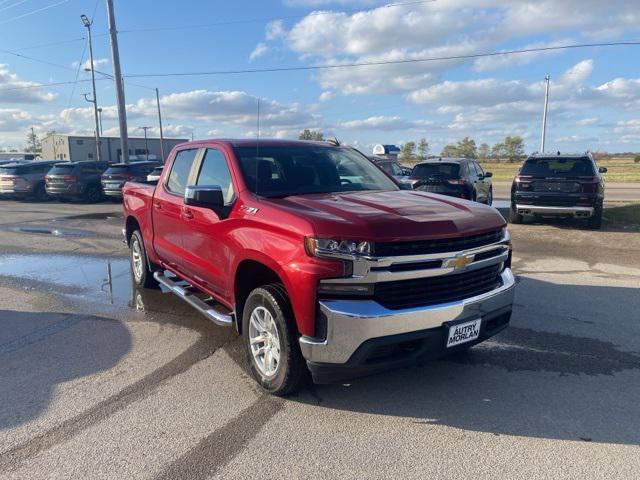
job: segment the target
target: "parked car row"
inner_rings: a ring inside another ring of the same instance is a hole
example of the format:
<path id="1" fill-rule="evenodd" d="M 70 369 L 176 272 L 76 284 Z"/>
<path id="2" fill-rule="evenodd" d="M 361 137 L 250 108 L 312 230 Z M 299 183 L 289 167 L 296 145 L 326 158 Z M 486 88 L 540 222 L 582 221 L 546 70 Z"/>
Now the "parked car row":
<path id="1" fill-rule="evenodd" d="M 576 218 L 586 220 L 588 226 L 596 229 L 600 228 L 602 221 L 604 197 L 604 179 L 602 174 L 608 170 L 604 167 L 598 167 L 590 153 L 578 154 L 564 154 L 558 153 L 537 153 L 530 156 L 523 162 L 512 183 L 509 219 L 511 223 L 522 223 L 526 217 L 543 218 Z M 446 195 L 492 205 L 493 200 L 492 173 L 484 171 L 480 164 L 474 160 L 465 158 L 437 158 L 418 163 L 407 175 L 406 168 L 394 161 L 375 157 L 369 157 L 375 164 L 400 183 L 412 189 Z"/>
<path id="2" fill-rule="evenodd" d="M 13 162 L 0 165 L 0 198 L 33 199 L 40 201 L 55 199 L 62 201 L 80 200 L 92 203 L 102 201 L 105 197 L 121 199 L 121 191 L 125 182 L 131 180 L 146 180 L 148 175 L 158 168 L 163 168 L 160 163 L 153 161 L 140 161 L 127 164 L 110 164 L 106 162 L 86 161 L 69 162 L 45 161 Z"/>

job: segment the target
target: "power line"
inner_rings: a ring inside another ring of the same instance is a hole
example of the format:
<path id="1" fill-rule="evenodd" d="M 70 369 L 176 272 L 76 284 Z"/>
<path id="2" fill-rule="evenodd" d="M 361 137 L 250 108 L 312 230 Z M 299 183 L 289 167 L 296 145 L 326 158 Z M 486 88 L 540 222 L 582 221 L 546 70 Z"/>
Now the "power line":
<path id="1" fill-rule="evenodd" d="M 262 73 L 293 71 L 302 71 L 347 68 L 370 66 L 393 65 L 467 59 L 548 51 L 571 49 L 599 47 L 628 46 L 640 45 L 640 41 L 621 41 L 619 42 L 596 43 L 553 46 L 480 53 L 472 54 L 397 60 L 318 65 L 291 67 L 277 67 L 252 69 L 224 70 L 197 72 L 180 72 L 137 74 L 126 75 L 125 78 L 159 77 L 194 76 L 205 76 L 239 74 Z"/>
<path id="2" fill-rule="evenodd" d="M 10 50 L 5 50 L 5 52 L 10 53 L 15 53 L 26 50 L 42 48 L 64 44 L 70 43 L 74 43 L 80 41 L 86 40 L 86 37 L 79 37 L 77 38 L 71 39 L 39 44 L 32 45 L 24 47 L 14 48 Z"/>
<path id="3" fill-rule="evenodd" d="M 26 3 L 29 0 L 20 0 L 17 2 L 2 8 L 0 8 L 0 12 L 13 8 L 22 4 Z"/>
<path id="4" fill-rule="evenodd" d="M 55 7 L 69 2 L 69 0 L 62 0 L 58 2 L 40 8 L 15 17 L 9 19 L 0 23 L 2 25 L 9 23 L 12 21 L 16 20 L 44 11 Z"/>
<path id="5" fill-rule="evenodd" d="M 314 16 L 348 14 L 370 11 L 371 10 L 351 9 L 353 10 L 312 12 L 306 15 L 302 15 L 279 17 L 268 17 L 248 19 L 237 19 L 204 24 L 192 24 L 172 26 L 119 30 L 119 33 L 136 33 L 186 29 L 195 28 L 203 28 L 248 23 L 265 22 L 281 20 L 296 19 L 306 18 L 308 16 Z M 84 36 L 80 38 L 62 40 L 55 42 L 32 46 L 15 48 L 11 49 L 12 53 L 28 49 L 32 49 L 79 41 L 84 40 Z M 391 3 L 373 8 L 391 8 L 416 5 L 419 4 L 434 3 L 438 0 L 422 0 L 418 1 Z M 96 33 L 93 37 L 103 37 L 108 35 L 108 33 Z M 2 5 L 2 0 L 0 0 L 0 5 Z"/>
<path id="6" fill-rule="evenodd" d="M 19 87 L 1 88 L 0 92 L 9 91 L 23 90 L 30 89 L 37 89 L 41 88 L 59 86 L 66 85 L 70 85 L 76 83 L 75 81 L 63 81 L 61 82 L 55 82 L 43 84 L 24 85 Z M 88 79 L 77 80 L 77 83 L 82 83 L 92 81 Z M 98 80 L 105 80 L 107 79 L 96 79 Z"/>
<path id="7" fill-rule="evenodd" d="M 227 20 L 216 22 L 200 24 L 192 24 L 171 26 L 142 28 L 136 29 L 124 29 L 117 32 L 122 34 L 129 33 L 153 32 L 199 28 L 207 28 L 219 26 L 253 23 L 271 22 L 273 21 L 299 19 L 315 16 L 350 14 L 365 12 L 375 9 L 403 7 L 437 2 L 439 0 L 415 0 L 417 1 L 397 2 L 391 3 L 374 7 L 370 10 L 354 9 L 338 11 L 315 11 L 307 14 L 277 17 L 264 17 Z"/>

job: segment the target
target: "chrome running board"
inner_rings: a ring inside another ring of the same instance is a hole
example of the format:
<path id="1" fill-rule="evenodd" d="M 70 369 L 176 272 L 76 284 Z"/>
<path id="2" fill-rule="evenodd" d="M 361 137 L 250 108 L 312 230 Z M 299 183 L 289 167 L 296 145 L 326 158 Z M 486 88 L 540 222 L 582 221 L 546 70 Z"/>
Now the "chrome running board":
<path id="1" fill-rule="evenodd" d="M 221 326 L 233 326 L 233 317 L 231 313 L 225 313 L 219 310 L 225 308 L 210 297 L 203 299 L 197 296 L 197 293 L 201 293 L 198 289 L 184 281 L 175 277 L 166 276 L 163 271 L 156 271 L 153 276 L 158 282 L 196 309 L 215 324 Z"/>

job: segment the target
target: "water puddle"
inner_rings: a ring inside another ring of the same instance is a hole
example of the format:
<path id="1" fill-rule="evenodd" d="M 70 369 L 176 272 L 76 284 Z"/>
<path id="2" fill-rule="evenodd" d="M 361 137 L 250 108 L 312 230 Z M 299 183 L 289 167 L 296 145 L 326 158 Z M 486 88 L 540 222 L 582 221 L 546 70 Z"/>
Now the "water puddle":
<path id="1" fill-rule="evenodd" d="M 73 298 L 106 304 L 125 306 L 129 304 L 131 297 L 131 279 L 128 259 L 112 259 L 101 257 L 61 255 L 23 254 L 13 255 L 0 255 L 0 277 L 15 285 L 29 289 L 37 289 L 60 294 Z"/>
<path id="2" fill-rule="evenodd" d="M 74 215 L 59 217 L 52 219 L 53 222 L 60 222 L 80 220 L 122 220 L 123 216 L 121 213 L 113 212 L 107 213 L 94 213 Z"/>
<path id="3" fill-rule="evenodd" d="M 95 233 L 87 230 L 41 225 L 24 225 L 20 226 L 12 226 L 7 229 L 13 232 L 40 235 L 49 235 L 59 237 L 91 237 L 95 236 Z"/>

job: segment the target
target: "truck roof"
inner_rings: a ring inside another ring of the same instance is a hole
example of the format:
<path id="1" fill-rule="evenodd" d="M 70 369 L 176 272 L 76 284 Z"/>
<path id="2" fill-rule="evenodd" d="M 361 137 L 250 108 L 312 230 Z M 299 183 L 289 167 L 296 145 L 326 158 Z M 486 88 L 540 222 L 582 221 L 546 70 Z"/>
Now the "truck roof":
<path id="1" fill-rule="evenodd" d="M 335 145 L 329 142 L 325 141 L 290 140 L 282 139 L 258 139 L 255 138 L 251 139 L 210 139 L 194 141 L 181 144 L 181 147 L 187 145 L 199 146 L 211 143 L 221 143 L 226 144 L 232 147 L 254 147 L 258 146 L 273 147 L 300 146 L 311 145 L 323 147 L 334 147 Z"/>

